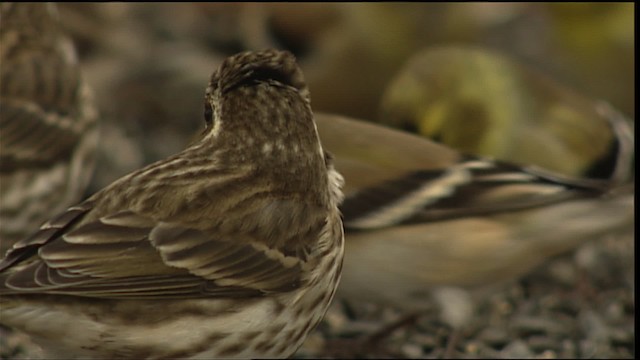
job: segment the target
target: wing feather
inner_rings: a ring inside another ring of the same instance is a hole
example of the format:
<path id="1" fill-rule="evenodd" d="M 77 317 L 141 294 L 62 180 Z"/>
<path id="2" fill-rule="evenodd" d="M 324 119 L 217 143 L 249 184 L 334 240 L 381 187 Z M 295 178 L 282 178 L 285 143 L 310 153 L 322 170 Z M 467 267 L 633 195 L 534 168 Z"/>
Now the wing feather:
<path id="1" fill-rule="evenodd" d="M 412 223 L 510 211 L 546 205 L 576 197 L 593 196 L 603 193 L 610 183 L 604 180 L 577 179 L 564 177 L 532 167 L 521 167 L 511 164 L 468 156 L 453 165 L 439 170 L 435 169 L 418 170 L 406 173 L 394 178 L 347 195 L 342 207 L 345 227 L 353 230 L 374 229 L 404 223 Z"/>
<path id="2" fill-rule="evenodd" d="M 103 298 L 192 298 L 210 296 L 258 296 L 265 293 L 289 291 L 299 287 L 305 277 L 304 260 L 283 254 L 280 250 L 266 247 L 247 234 L 240 240 L 215 229 L 199 230 L 168 223 L 157 222 L 128 210 L 91 220 L 92 202 L 87 202 L 71 209 L 43 226 L 41 230 L 29 239 L 21 242 L 0 265 L 3 269 L 0 274 L 3 284 L 0 288 L 0 294 L 33 293 L 50 293 Z"/>

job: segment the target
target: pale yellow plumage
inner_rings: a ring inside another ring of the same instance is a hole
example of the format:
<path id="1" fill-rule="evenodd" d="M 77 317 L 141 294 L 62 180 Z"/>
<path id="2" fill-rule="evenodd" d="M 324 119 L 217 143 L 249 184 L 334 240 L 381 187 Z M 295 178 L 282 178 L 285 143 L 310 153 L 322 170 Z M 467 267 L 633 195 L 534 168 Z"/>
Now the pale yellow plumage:
<path id="1" fill-rule="evenodd" d="M 380 122 L 396 127 L 411 129 L 424 136 L 465 152 L 523 164 L 534 164 L 566 175 L 608 178 L 613 170 L 600 164 L 617 156 L 615 147 L 622 133 L 612 130 L 612 122 L 626 125 L 626 133 L 632 133 L 629 119 L 610 119 L 615 115 L 602 104 L 574 91 L 540 71 L 520 63 L 504 54 L 479 47 L 465 46 L 439 46 L 425 49 L 413 55 L 390 83 L 381 102 Z M 626 173 L 622 180 L 628 179 L 633 174 Z"/>

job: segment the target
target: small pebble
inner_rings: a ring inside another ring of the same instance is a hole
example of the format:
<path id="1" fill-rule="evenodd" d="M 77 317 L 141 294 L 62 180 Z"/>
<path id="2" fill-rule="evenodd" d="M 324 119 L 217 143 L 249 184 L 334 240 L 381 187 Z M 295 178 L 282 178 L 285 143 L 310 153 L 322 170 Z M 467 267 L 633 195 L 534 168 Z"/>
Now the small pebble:
<path id="1" fill-rule="evenodd" d="M 407 343 L 401 346 L 401 353 L 408 358 L 419 358 L 424 357 L 424 353 L 423 352 L 422 347 L 416 344 L 408 343 Z"/>
<path id="2" fill-rule="evenodd" d="M 532 352 L 524 341 L 516 339 L 504 348 L 500 353 L 502 358 L 512 358 L 510 359 L 519 358 L 533 358 L 535 354 Z"/>
<path id="3" fill-rule="evenodd" d="M 536 352 L 553 351 L 554 353 L 560 350 L 561 347 L 555 339 L 549 337 L 543 336 L 532 336 L 527 339 L 527 343 L 532 351 Z"/>

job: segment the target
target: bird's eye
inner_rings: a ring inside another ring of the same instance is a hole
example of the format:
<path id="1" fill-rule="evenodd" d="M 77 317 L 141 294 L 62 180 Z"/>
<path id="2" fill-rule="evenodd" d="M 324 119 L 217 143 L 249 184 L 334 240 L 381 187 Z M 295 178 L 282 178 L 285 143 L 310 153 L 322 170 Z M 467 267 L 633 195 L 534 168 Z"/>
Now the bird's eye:
<path id="1" fill-rule="evenodd" d="M 222 91 L 225 93 L 234 89 L 245 86 L 252 86 L 259 83 L 266 82 L 270 80 L 280 83 L 284 85 L 289 85 L 293 86 L 291 76 L 281 69 L 276 69 L 264 66 L 266 67 L 255 67 L 246 72 L 237 74 Z"/>
<path id="2" fill-rule="evenodd" d="M 205 100 L 204 107 L 204 117 L 207 129 L 211 127 L 213 122 L 213 109 L 209 101 Z"/>

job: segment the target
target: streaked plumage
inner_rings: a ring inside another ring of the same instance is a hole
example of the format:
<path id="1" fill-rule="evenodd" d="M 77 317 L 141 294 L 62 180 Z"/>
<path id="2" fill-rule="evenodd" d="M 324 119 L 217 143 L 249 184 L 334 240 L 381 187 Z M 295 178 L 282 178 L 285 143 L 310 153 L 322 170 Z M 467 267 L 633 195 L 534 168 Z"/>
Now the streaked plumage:
<path id="1" fill-rule="evenodd" d="M 89 89 L 83 81 L 72 42 L 60 31 L 55 4 L 36 4 L 2 3 L 0 7 L 0 250 L 3 254 L 14 243 L 31 232 L 49 218 L 79 200 L 91 177 L 97 140 L 96 112 L 92 105 Z"/>
<path id="2" fill-rule="evenodd" d="M 342 225 L 337 207 L 341 199 L 341 176 L 333 170 L 331 159 L 321 148 L 311 110 L 308 91 L 294 57 L 285 51 L 244 52 L 227 59 L 212 76 L 205 97 L 206 128 L 199 139 L 178 154 L 131 173 L 45 224 L 38 233 L 18 243 L 0 265 L 1 322 L 29 333 L 54 356 L 142 358 L 283 357 L 291 355 L 323 316 L 332 298 L 339 279 L 343 252 Z"/>
<path id="3" fill-rule="evenodd" d="M 346 298 L 392 304 L 408 310 L 419 310 L 428 305 L 426 296 L 434 295 L 444 307 L 442 316 L 451 324 L 459 326 L 472 316 L 472 304 L 458 305 L 450 297 L 465 293 L 451 289 L 484 290 L 526 274 L 552 256 L 568 251 L 587 241 L 608 235 L 631 230 L 634 222 L 633 185 L 607 181 L 569 178 L 534 167 L 524 167 L 461 154 L 457 151 L 416 136 L 375 125 L 338 116 L 315 115 L 324 147 L 336 155 L 336 168 L 345 178 L 345 200 L 342 206 L 346 236 L 344 267 L 338 295 Z M 628 163 L 621 171 L 630 171 Z"/>

